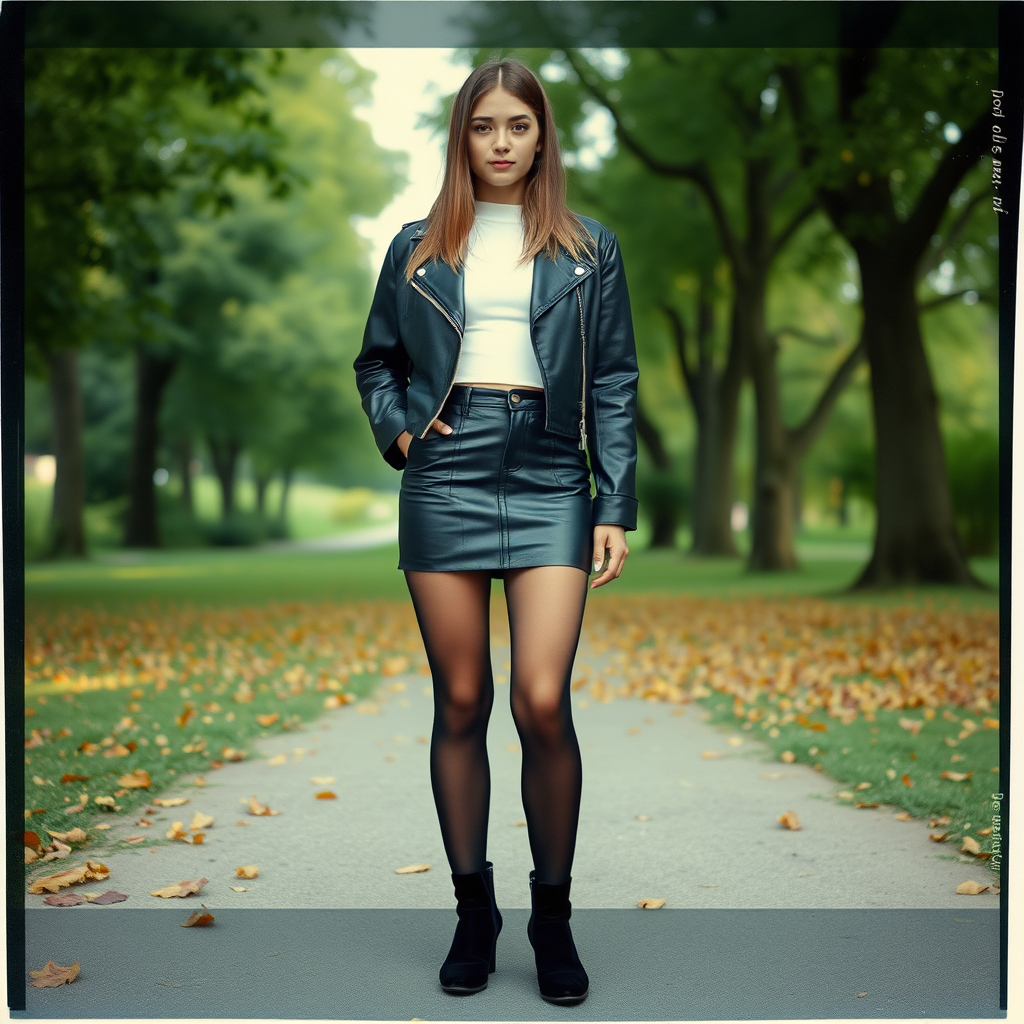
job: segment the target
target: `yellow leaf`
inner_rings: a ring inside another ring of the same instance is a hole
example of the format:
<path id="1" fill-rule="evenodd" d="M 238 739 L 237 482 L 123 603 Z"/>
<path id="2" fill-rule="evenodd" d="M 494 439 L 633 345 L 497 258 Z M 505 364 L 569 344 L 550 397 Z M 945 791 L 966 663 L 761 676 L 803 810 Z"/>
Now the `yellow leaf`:
<path id="1" fill-rule="evenodd" d="M 793 763 L 796 759 L 796 755 L 791 751 L 788 750 L 783 752 L 780 756 L 780 760 L 786 763 Z"/>
<path id="2" fill-rule="evenodd" d="M 880 805 L 876 802 L 857 802 L 855 805 L 855 809 L 867 809 L 876 808 Z"/>
<path id="3" fill-rule="evenodd" d="M 912 820 L 912 816 L 906 812 L 899 812 L 893 816 L 896 820 L 903 821 L 907 821 Z"/>
<path id="4" fill-rule="evenodd" d="M 177 797 L 172 798 L 156 798 L 151 801 L 156 806 L 170 807 L 183 805 L 189 802 L 189 798 Z"/>
<path id="5" fill-rule="evenodd" d="M 235 886 L 230 886 L 231 889 L 236 892 L 244 892 L 249 891 L 247 887 Z"/>
<path id="6" fill-rule="evenodd" d="M 929 833 L 929 839 L 934 842 L 939 843 L 944 842 L 949 835 L 947 831 L 942 833 Z"/>
<path id="7" fill-rule="evenodd" d="M 273 713 L 256 715 L 256 720 L 262 727 L 268 727 L 278 721 L 280 717 L 280 715 L 277 711 Z"/>
<path id="8" fill-rule="evenodd" d="M 285 753 L 281 753 L 267 760 L 267 764 L 273 766 L 278 766 L 287 763 L 287 756 Z"/>
<path id="9" fill-rule="evenodd" d="M 637 906 L 642 909 L 657 909 L 664 906 L 666 903 L 666 898 L 646 898 L 639 900 Z"/>
<path id="10" fill-rule="evenodd" d="M 944 771 L 940 773 L 940 777 L 947 780 L 957 782 L 963 781 L 972 777 L 973 772 L 963 773 L 948 771 Z"/>
<path id="11" fill-rule="evenodd" d="M 189 829 L 193 831 L 197 831 L 210 827 L 214 822 L 214 818 L 197 811 L 189 825 Z"/>
<path id="12" fill-rule="evenodd" d="M 127 789 L 138 788 L 142 788 L 146 789 L 150 788 L 151 780 L 148 772 L 144 769 L 136 768 L 130 773 L 119 777 L 119 784 Z"/>
<path id="13" fill-rule="evenodd" d="M 736 746 L 742 745 L 743 741 L 741 737 L 732 736 L 727 738 L 727 742 L 729 745 Z"/>
<path id="14" fill-rule="evenodd" d="M 179 897 L 184 898 L 199 891 L 208 881 L 207 877 L 202 879 L 188 880 L 156 890 L 151 892 L 151 895 L 163 898 L 172 898 Z"/>
<path id="15" fill-rule="evenodd" d="M 187 840 L 189 835 L 184 830 L 182 821 L 175 821 L 166 833 L 167 838 L 174 840 Z"/>
<path id="16" fill-rule="evenodd" d="M 909 774 L 904 774 L 901 778 L 904 785 L 909 788 L 913 786 L 913 782 Z"/>
<path id="17" fill-rule="evenodd" d="M 704 750 L 701 755 L 703 759 L 718 759 L 724 757 L 723 753 L 710 751 Z"/>
<path id="18" fill-rule="evenodd" d="M 989 889 L 990 885 L 980 885 L 972 880 L 968 880 L 960 884 L 956 889 L 956 894 L 977 895 Z"/>
<path id="19" fill-rule="evenodd" d="M 848 791 L 840 791 L 835 794 L 837 798 L 847 800 L 853 799 L 853 793 Z"/>
<path id="20" fill-rule="evenodd" d="M 999 719 L 988 718 L 984 718 L 982 723 L 984 727 L 994 729 L 998 729 L 1000 724 Z"/>
<path id="21" fill-rule="evenodd" d="M 328 790 L 316 792 L 315 799 L 322 800 L 334 800 L 338 798 L 335 793 Z"/>
<path id="22" fill-rule="evenodd" d="M 64 984 L 71 984 L 78 976 L 80 967 L 77 961 L 69 967 L 63 967 L 49 960 L 43 969 L 29 971 L 30 975 L 34 980 L 29 983 L 32 987 L 42 988 L 47 987 L 57 987 Z"/>
<path id="23" fill-rule="evenodd" d="M 208 926 L 214 924 L 214 917 L 206 910 L 205 905 L 201 904 L 202 910 L 193 912 L 186 921 L 181 923 L 182 927 Z"/>
<path id="24" fill-rule="evenodd" d="M 269 816 L 276 815 L 280 812 L 271 809 L 267 806 L 259 802 L 255 796 L 252 796 L 248 802 L 248 809 L 250 814 L 256 816 Z"/>
<path id="25" fill-rule="evenodd" d="M 316 785 L 330 785 L 336 781 L 335 777 L 331 776 L 321 776 L 317 777 L 313 777 L 309 780 Z"/>
<path id="26" fill-rule="evenodd" d="M 425 864 L 413 864 L 395 869 L 395 873 L 401 874 L 418 873 L 424 872 L 430 870 L 430 866 Z"/>
<path id="27" fill-rule="evenodd" d="M 795 811 L 786 811 L 776 819 L 787 829 L 790 830 L 800 830 L 802 827 Z"/>
<path id="28" fill-rule="evenodd" d="M 980 851 L 980 846 L 976 840 L 969 836 L 964 836 L 962 842 L 960 852 L 973 855 L 977 855 Z"/>
<path id="29" fill-rule="evenodd" d="M 236 868 L 236 875 L 241 878 L 250 879 L 256 878 L 260 872 L 256 865 L 245 865 Z"/>
<path id="30" fill-rule="evenodd" d="M 77 865 L 54 874 L 37 879 L 28 886 L 28 893 L 38 894 L 44 891 L 54 893 L 63 887 L 89 880 L 105 880 L 109 875 L 109 868 L 97 861 L 87 860 L 84 865 Z"/>
<path id="31" fill-rule="evenodd" d="M 76 827 L 67 832 L 56 832 L 48 829 L 46 830 L 50 836 L 65 843 L 82 842 L 88 838 L 86 834 L 80 827 Z"/>

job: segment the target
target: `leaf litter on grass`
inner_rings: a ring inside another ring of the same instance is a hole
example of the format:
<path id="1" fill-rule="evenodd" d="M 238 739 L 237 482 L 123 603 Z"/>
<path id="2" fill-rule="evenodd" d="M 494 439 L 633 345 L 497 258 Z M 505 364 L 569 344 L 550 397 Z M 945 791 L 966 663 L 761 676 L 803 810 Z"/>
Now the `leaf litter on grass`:
<path id="1" fill-rule="evenodd" d="M 985 814 L 978 776 L 995 762 L 998 695 L 998 620 L 995 611 L 859 605 L 806 598 L 702 599 L 683 596 L 625 594 L 587 604 L 581 653 L 572 686 L 596 702 L 632 697 L 681 705 L 699 700 L 712 711 L 712 720 L 761 738 L 786 762 L 807 762 L 850 785 L 866 776 L 874 785 L 872 802 L 895 804 L 918 817 L 948 812 L 958 827 Z M 145 771 L 157 793 L 173 782 L 168 769 L 209 771 L 247 755 L 241 746 L 249 737 L 301 727 L 301 720 L 322 714 L 325 700 L 339 707 L 369 694 L 376 678 L 405 671 L 428 674 L 414 615 L 408 602 L 283 602 L 254 607 L 139 606 L 133 613 L 118 613 L 69 607 L 58 615 L 37 608 L 26 622 L 26 700 L 37 727 L 26 740 L 27 773 L 47 781 L 66 777 L 86 795 L 57 808 L 56 784 L 34 787 L 42 824 L 59 832 L 71 827 L 66 815 L 98 810 L 95 795 L 106 797 L 110 813 L 137 813 L 146 791 L 127 782 Z M 931 748 L 954 745 L 965 759 L 960 779 L 942 778 Z M 507 642 L 504 616 L 494 616 L 496 639 Z M 114 782 L 128 793 L 113 800 Z"/>

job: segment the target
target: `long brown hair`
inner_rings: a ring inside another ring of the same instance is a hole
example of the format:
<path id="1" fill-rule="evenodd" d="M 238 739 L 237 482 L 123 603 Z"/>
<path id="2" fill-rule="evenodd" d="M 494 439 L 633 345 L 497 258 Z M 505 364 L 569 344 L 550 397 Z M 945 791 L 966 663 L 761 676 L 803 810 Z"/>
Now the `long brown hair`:
<path id="1" fill-rule="evenodd" d="M 458 272 L 464 260 L 467 239 L 475 218 L 474 191 L 468 153 L 469 120 L 479 97 L 500 86 L 524 103 L 538 116 L 541 146 L 527 175 L 523 200 L 524 250 L 519 262 L 526 263 L 541 252 L 554 259 L 563 246 L 574 259 L 594 252 L 595 241 L 577 216 L 567 208 L 565 198 L 565 177 L 550 103 L 537 76 L 519 60 L 499 57 L 490 59 L 472 71 L 455 97 L 450 115 L 444 179 L 438 195 L 428 215 L 425 234 L 412 253 L 404 272 L 408 281 L 417 267 L 426 261 L 441 259 Z"/>

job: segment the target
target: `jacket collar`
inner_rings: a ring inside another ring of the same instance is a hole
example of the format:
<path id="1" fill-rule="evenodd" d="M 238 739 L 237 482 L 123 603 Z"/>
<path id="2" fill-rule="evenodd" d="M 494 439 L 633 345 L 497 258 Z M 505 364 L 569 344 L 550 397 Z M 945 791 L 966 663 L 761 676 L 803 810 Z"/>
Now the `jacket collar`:
<path id="1" fill-rule="evenodd" d="M 595 266 L 588 260 L 577 261 L 561 249 L 556 260 L 540 254 L 534 259 L 530 310 L 531 325 L 548 309 L 568 292 L 594 274 Z M 456 273 L 444 260 L 422 263 L 413 276 L 413 283 L 441 305 L 463 331 L 465 326 L 464 274 Z M 422 224 L 411 236 L 412 242 L 419 242 L 426 230 Z"/>

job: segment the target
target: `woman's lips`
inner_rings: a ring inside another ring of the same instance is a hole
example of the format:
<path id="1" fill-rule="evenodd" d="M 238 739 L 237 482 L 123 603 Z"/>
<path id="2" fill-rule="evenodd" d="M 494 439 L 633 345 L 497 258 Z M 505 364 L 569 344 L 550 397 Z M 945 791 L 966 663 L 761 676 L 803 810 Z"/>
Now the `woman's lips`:
<path id="1" fill-rule="evenodd" d="M 511 166 L 513 162 L 511 161 L 491 161 L 491 166 L 499 170 L 505 169 Z"/>

